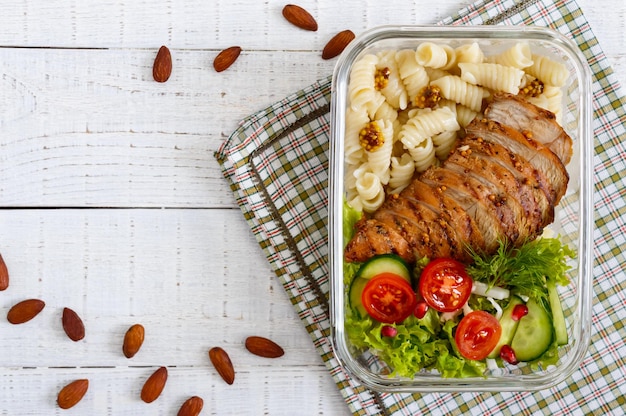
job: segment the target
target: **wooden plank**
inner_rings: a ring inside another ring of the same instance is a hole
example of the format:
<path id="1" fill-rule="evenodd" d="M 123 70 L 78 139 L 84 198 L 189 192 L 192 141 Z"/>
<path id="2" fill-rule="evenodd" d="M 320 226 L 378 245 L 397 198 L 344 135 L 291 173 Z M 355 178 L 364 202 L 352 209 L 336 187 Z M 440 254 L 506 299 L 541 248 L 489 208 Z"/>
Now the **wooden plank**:
<path id="1" fill-rule="evenodd" d="M 116 416 L 157 415 L 175 415 L 182 404 L 189 396 L 196 395 L 205 400 L 202 415 L 264 415 L 281 416 L 324 414 L 336 416 L 346 416 L 350 413 L 335 385 L 329 382 L 330 378 L 325 368 L 316 367 L 260 365 L 254 366 L 238 365 L 234 385 L 226 385 L 207 361 L 203 367 L 168 367 L 168 380 L 162 393 L 156 401 L 147 404 L 140 400 L 140 394 L 143 383 L 157 367 L 133 368 L 72 369 L 62 368 L 38 368 L 0 374 L 0 415 L 16 415 L 15 409 L 19 409 L 19 415 L 104 415 Z M 58 391 L 66 384 L 78 378 L 89 378 L 89 389 L 83 400 L 70 410 L 62 410 L 55 404 Z"/>
<path id="2" fill-rule="evenodd" d="M 351 29 L 356 32 L 374 26 L 393 23 L 398 24 L 433 23 L 471 3 L 467 0 L 443 0 L 428 6 L 420 5 L 411 0 L 392 0 L 381 4 L 378 0 L 324 1 L 306 0 L 298 3 L 309 11 L 319 22 L 318 32 L 308 32 L 295 28 L 284 19 L 281 12 L 285 2 L 269 2 L 238 0 L 230 1 L 223 0 L 188 2 L 157 0 L 153 1 L 141 0 L 130 2 L 115 0 L 104 3 L 96 1 L 67 2 L 65 7 L 29 0 L 21 2 L 3 1 L 3 29 L 0 35 L 0 45 L 14 46 L 95 47 L 132 47 L 153 48 L 165 44 L 176 48 L 217 50 L 236 44 L 246 49 L 263 50 L 321 50 L 326 41 L 339 30 Z"/>
<path id="3" fill-rule="evenodd" d="M 205 397 L 205 414 L 244 414 L 254 409 L 267 414 L 290 414 L 289 410 L 304 404 L 308 412 L 340 414 L 347 409 L 334 383 L 276 277 L 271 271 L 241 215 L 237 210 L 141 209 L 45 209 L 41 210 L 0 210 L 0 236 L 2 255 L 10 271 L 11 285 L 0 297 L 0 315 L 5 315 L 10 306 L 23 299 L 33 297 L 46 300 L 46 308 L 33 320 L 21 325 L 0 324 L 3 341 L 0 345 L 0 414 L 5 414 L 2 409 L 20 409 L 20 414 L 55 414 L 56 392 L 66 383 L 76 378 L 89 377 L 91 381 L 90 391 L 74 414 L 134 415 L 145 413 L 146 405 L 138 399 L 143 380 L 159 366 L 169 366 L 170 378 L 162 398 L 150 406 L 150 414 L 173 414 L 187 396 L 195 394 Z M 230 387 L 220 379 L 208 360 L 208 349 L 217 345 L 226 349 L 236 367 L 236 383 Z M 285 348 L 285 356 L 274 360 L 253 356 L 243 346 L 248 335 L 267 336 Z M 75 344 L 62 332 L 61 317 L 63 306 L 73 308 L 84 320 L 87 336 Z M 135 357 L 128 359 L 122 355 L 121 346 L 126 329 L 133 323 L 142 323 L 147 331 L 143 347 Z"/>
<path id="4" fill-rule="evenodd" d="M 298 59 L 258 52 L 245 53 L 231 70 L 217 74 L 210 65 L 211 53 L 203 51 L 174 51 L 174 73 L 166 85 L 152 81 L 151 68 L 154 50 L 0 49 L 0 87 L 4 92 L 0 98 L 0 113 L 5 115 L 0 123 L 3 133 L 0 139 L 0 204 L 4 206 L 170 206 L 181 207 L 234 206 L 231 193 L 212 154 L 243 118 L 332 73 L 332 63 L 323 61 L 314 53 L 298 53 Z"/>
<path id="5" fill-rule="evenodd" d="M 0 315 L 4 316 L 12 305 L 26 298 L 38 298 L 47 302 L 44 311 L 30 322 L 20 325 L 2 324 L 2 342 L 0 346 L 0 366 L 10 367 L 93 366 L 163 365 L 174 366 L 205 365 L 208 348 L 219 344 L 233 351 L 237 360 L 249 365 L 258 362 L 245 351 L 242 344 L 248 335 L 268 336 L 283 346 L 287 352 L 280 365 L 317 366 L 321 363 L 302 324 L 239 212 L 235 210 L 135 209 L 100 209 L 56 210 L 0 210 L 0 236 L 2 255 L 10 271 L 11 285 L 0 297 Z M 146 340 L 141 352 L 130 361 L 121 354 L 123 336 L 128 327 L 137 322 L 146 328 Z M 85 323 L 87 335 L 84 341 L 74 343 L 62 332 L 61 317 L 63 307 L 69 307 L 77 312 Z"/>

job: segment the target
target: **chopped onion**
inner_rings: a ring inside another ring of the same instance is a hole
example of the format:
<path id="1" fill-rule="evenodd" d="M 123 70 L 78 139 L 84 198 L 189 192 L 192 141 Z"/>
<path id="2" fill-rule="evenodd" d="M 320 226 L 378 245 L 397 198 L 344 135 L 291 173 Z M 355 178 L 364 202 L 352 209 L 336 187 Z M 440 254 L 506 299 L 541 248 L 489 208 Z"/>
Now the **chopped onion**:
<path id="1" fill-rule="evenodd" d="M 473 312 L 473 311 L 467 302 L 466 302 L 463 307 L 462 310 L 464 315 L 468 315 L 469 313 Z"/>
<path id="2" fill-rule="evenodd" d="M 496 310 L 496 313 L 495 316 L 499 321 L 502 316 L 503 311 L 499 304 L 491 297 L 487 297 L 487 300 L 493 305 Z"/>
<path id="3" fill-rule="evenodd" d="M 495 286 L 490 288 L 487 284 L 480 282 L 473 282 L 472 291 L 473 294 L 481 296 L 490 297 L 495 299 L 502 300 L 506 299 L 510 297 L 510 290 L 501 287 Z"/>
<path id="4" fill-rule="evenodd" d="M 449 320 L 455 319 L 458 315 L 459 316 L 462 310 L 463 309 L 459 309 L 451 312 L 443 312 L 440 314 L 440 318 L 441 322 L 445 322 Z"/>
<path id="5" fill-rule="evenodd" d="M 486 358 L 486 363 L 487 367 L 490 371 L 494 371 L 499 370 L 499 368 L 495 359 L 490 358 Z"/>

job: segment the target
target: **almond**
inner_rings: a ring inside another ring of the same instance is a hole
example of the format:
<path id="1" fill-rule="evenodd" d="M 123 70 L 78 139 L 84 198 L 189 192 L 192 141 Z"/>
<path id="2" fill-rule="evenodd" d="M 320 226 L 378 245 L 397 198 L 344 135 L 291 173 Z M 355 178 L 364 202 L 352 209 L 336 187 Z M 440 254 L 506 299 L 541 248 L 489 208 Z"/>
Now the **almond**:
<path id="1" fill-rule="evenodd" d="M 146 403 L 150 403 L 154 401 L 159 397 L 163 390 L 165 386 L 168 376 L 168 372 L 166 367 L 160 367 L 147 379 L 143 386 L 141 393 L 141 399 Z"/>
<path id="2" fill-rule="evenodd" d="M 271 340 L 263 337 L 257 336 L 251 336 L 245 339 L 245 346 L 247 350 L 253 354 L 263 357 L 268 358 L 277 358 L 283 356 L 284 352 L 283 348 Z"/>
<path id="3" fill-rule="evenodd" d="M 8 321 L 13 324 L 21 324 L 29 321 L 39 314 L 43 309 L 45 307 L 45 303 L 41 300 L 37 299 L 27 299 L 16 304 L 8 311 L 7 318 Z"/>
<path id="4" fill-rule="evenodd" d="M 336 34 L 325 46 L 322 53 L 322 58 L 326 60 L 331 59 L 341 54 L 348 44 L 355 38 L 355 34 L 350 30 L 345 30 Z"/>
<path id="5" fill-rule="evenodd" d="M 154 80 L 161 83 L 166 82 L 169 78 L 171 74 L 172 70 L 172 60 L 170 50 L 165 46 L 161 46 L 158 52 L 154 61 L 153 68 L 153 76 Z"/>
<path id="6" fill-rule="evenodd" d="M 9 276 L 7 267 L 5 262 L 2 257 L 2 255 L 0 255 L 0 291 L 3 291 L 7 289 L 9 285 Z"/>
<path id="7" fill-rule="evenodd" d="M 183 403 L 177 415 L 180 416 L 195 416 L 199 415 L 203 407 L 203 399 L 197 396 L 192 396 Z"/>
<path id="8" fill-rule="evenodd" d="M 62 318 L 62 325 L 64 330 L 67 335 L 71 340 L 76 341 L 82 340 L 85 336 L 85 328 L 83 323 L 81 319 L 76 312 L 68 308 L 64 308 Z"/>
<path id="9" fill-rule="evenodd" d="M 144 340 L 145 332 L 144 327 L 140 324 L 133 324 L 127 331 L 124 338 L 123 347 L 123 353 L 127 358 L 131 358 L 138 352 L 142 345 Z"/>
<path id="10" fill-rule="evenodd" d="M 80 379 L 72 382 L 63 387 L 59 393 L 58 392 L 57 402 L 60 408 L 64 409 L 68 409 L 76 405 L 84 396 L 88 390 L 89 382 L 87 379 Z"/>
<path id="11" fill-rule="evenodd" d="M 228 48 L 221 51 L 215 58 L 213 64 L 214 68 L 217 72 L 221 72 L 229 68 L 236 60 L 239 56 L 241 52 L 241 47 L 237 46 L 233 46 Z"/>
<path id="12" fill-rule="evenodd" d="M 282 13 L 286 20 L 297 27 L 305 30 L 312 31 L 317 31 L 318 25 L 314 17 L 307 11 L 303 8 L 299 6 L 291 4 L 289 4 L 283 7 Z"/>
<path id="13" fill-rule="evenodd" d="M 209 354 L 210 359 L 213 365 L 225 382 L 231 385 L 234 383 L 235 375 L 234 368 L 230 359 L 228 355 L 225 350 L 220 347 L 214 347 L 210 349 Z"/>

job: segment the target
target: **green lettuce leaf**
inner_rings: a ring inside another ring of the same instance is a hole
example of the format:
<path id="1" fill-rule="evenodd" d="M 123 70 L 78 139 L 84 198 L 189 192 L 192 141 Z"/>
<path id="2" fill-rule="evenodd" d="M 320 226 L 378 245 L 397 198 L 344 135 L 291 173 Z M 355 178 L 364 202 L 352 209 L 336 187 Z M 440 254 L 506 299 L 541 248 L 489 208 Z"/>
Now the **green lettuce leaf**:
<path id="1" fill-rule="evenodd" d="M 344 200 L 343 205 L 343 221 L 342 226 L 344 246 L 345 247 L 354 234 L 354 226 L 358 220 L 362 218 L 362 212 L 353 208 Z"/>
<path id="2" fill-rule="evenodd" d="M 452 378 L 482 377 L 486 369 L 486 364 L 482 362 L 464 359 L 457 351 L 453 340 L 453 332 L 458 322 L 451 320 L 442 325 L 439 320 L 438 313 L 432 309 L 421 320 L 411 316 L 401 324 L 392 325 L 398 330 L 397 335 L 393 337 L 385 337 L 381 335 L 381 330 L 384 325 L 368 317 L 360 317 L 356 311 L 347 317 L 345 325 L 348 338 L 355 347 L 364 350 L 371 350 L 392 369 L 391 375 L 413 378 L 417 373 L 423 370 L 437 370 L 443 377 Z"/>

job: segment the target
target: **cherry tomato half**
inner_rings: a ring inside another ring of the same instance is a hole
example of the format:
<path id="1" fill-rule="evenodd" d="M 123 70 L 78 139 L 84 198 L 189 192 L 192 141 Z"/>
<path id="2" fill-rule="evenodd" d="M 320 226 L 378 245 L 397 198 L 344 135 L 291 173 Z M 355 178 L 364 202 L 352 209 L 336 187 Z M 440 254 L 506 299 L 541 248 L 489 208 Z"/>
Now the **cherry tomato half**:
<path id="1" fill-rule="evenodd" d="M 440 312 L 451 312 L 460 309 L 467 301 L 471 293 L 473 283 L 471 278 L 467 274 L 463 264 L 451 258 L 439 258 L 430 261 L 422 271 L 419 282 L 419 292 L 429 306 Z"/>
<path id="2" fill-rule="evenodd" d="M 398 275 L 390 273 L 381 273 L 370 280 L 363 289 L 361 300 L 364 307 L 370 316 L 377 321 L 384 323 L 399 323 L 409 316 L 414 311 L 416 302 L 416 296 L 410 284 L 402 277 Z"/>
<path id="3" fill-rule="evenodd" d="M 497 344 L 500 338 L 502 330 L 500 323 L 494 316 L 484 311 L 478 310 L 465 315 L 458 324 L 455 335 L 455 341 L 459 351 L 464 358 L 475 360 L 480 360 L 485 359 Z"/>

